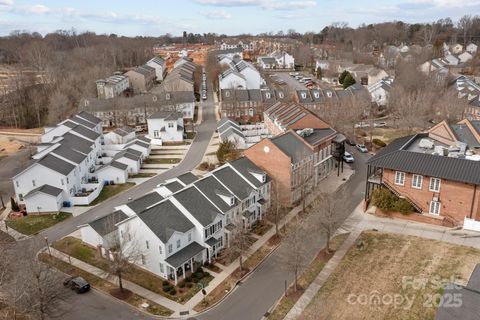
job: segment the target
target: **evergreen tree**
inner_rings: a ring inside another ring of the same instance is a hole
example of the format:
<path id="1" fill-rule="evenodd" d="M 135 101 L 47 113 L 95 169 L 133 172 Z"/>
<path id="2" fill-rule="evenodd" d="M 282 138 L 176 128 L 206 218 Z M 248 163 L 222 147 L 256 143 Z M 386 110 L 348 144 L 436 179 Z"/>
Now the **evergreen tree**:
<path id="1" fill-rule="evenodd" d="M 349 73 L 349 72 L 345 70 L 340 74 L 339 79 L 339 83 L 342 84 L 343 84 L 345 78 Z"/>
<path id="2" fill-rule="evenodd" d="M 356 83 L 356 81 L 350 73 L 348 73 L 344 79 L 342 85 L 343 83 L 343 88 L 345 89 L 352 85 Z"/>

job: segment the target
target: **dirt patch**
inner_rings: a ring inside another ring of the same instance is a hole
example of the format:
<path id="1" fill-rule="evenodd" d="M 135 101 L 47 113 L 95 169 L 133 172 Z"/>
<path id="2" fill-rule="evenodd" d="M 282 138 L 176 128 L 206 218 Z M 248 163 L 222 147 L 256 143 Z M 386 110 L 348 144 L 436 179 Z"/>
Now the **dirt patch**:
<path id="1" fill-rule="evenodd" d="M 126 300 L 130 298 L 134 294 L 129 290 L 124 288 L 123 291 L 118 288 L 114 288 L 110 290 L 109 293 L 116 298 L 122 300 Z"/>
<path id="2" fill-rule="evenodd" d="M 406 236 L 374 232 L 364 232 L 359 237 L 366 245 L 361 249 L 353 245 L 309 306 L 300 318 L 305 319 L 392 319 L 434 319 L 435 313 L 435 303 L 429 303 L 429 297 L 443 293 L 442 285 L 453 280 L 460 284 L 465 284 L 476 264 L 480 259 L 480 250 L 411 236 Z M 412 281 L 422 283 L 421 287 L 412 285 Z M 398 304 L 391 302 L 390 298 L 397 298 Z"/>
<path id="3" fill-rule="evenodd" d="M 21 149 L 25 148 L 26 144 L 21 142 L 4 137 L 0 137 L 0 155 L 9 155 L 13 154 L 17 152 Z"/>

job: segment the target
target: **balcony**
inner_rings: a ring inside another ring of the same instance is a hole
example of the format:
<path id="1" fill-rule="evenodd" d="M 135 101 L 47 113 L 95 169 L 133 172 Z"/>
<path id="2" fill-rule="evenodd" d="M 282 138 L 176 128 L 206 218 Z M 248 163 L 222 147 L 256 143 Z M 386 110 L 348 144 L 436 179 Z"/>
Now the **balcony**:
<path id="1" fill-rule="evenodd" d="M 95 182 L 97 183 L 93 183 L 81 184 L 81 189 L 82 191 L 76 193 L 72 198 L 72 204 L 75 205 L 88 205 L 96 199 L 101 191 L 103 187 L 103 183 Z"/>

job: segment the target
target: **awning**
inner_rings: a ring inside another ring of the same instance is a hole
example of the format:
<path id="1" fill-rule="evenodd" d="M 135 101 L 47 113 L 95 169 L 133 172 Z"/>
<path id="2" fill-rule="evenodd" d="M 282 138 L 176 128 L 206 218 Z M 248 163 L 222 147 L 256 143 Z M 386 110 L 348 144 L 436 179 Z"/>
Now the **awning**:
<path id="1" fill-rule="evenodd" d="M 257 202 L 261 205 L 263 205 L 267 203 L 265 199 L 261 198 L 263 199 L 259 199 Z"/>
<path id="2" fill-rule="evenodd" d="M 246 210 L 248 211 L 243 212 L 243 216 L 246 218 L 249 218 L 253 216 L 255 212 L 251 210 Z"/>
<path id="3" fill-rule="evenodd" d="M 227 225 L 226 224 L 225 228 L 227 231 L 231 231 L 235 230 L 235 225 L 232 223 L 231 223 Z"/>
<path id="4" fill-rule="evenodd" d="M 184 263 L 188 261 L 194 257 L 205 249 L 203 246 L 196 242 L 192 242 L 192 243 L 166 259 L 165 262 L 167 263 L 174 268 L 178 268 Z"/>
<path id="5" fill-rule="evenodd" d="M 213 237 L 212 237 L 206 241 L 206 244 L 211 247 L 212 247 L 217 244 L 220 243 L 220 240 Z"/>

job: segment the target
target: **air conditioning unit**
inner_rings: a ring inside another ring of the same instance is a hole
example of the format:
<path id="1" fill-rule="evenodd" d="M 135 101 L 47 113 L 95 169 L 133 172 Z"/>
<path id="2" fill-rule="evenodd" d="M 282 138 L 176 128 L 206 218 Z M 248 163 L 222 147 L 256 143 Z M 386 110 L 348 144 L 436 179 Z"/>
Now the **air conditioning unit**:
<path id="1" fill-rule="evenodd" d="M 439 198 L 437 197 L 433 197 L 432 201 L 437 202 L 439 201 Z"/>

